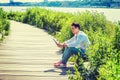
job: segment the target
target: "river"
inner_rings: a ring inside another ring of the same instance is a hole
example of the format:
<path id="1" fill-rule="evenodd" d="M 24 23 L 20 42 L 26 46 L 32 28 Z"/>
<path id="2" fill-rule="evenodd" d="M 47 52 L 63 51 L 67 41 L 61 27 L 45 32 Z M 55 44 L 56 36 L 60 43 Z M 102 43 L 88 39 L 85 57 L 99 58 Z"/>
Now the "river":
<path id="1" fill-rule="evenodd" d="M 74 13 L 86 11 L 86 10 L 91 11 L 96 11 L 100 13 L 103 13 L 106 17 L 107 19 L 113 22 L 118 22 L 116 21 L 120 20 L 120 9 L 113 9 L 109 8 L 111 9 L 105 8 L 66 8 L 60 7 L 62 8 L 58 7 L 39 7 L 42 8 L 48 9 L 61 12 Z M 15 6 L 0 6 L 2 8 L 6 11 L 24 11 L 28 8 L 32 8 L 31 7 L 23 6 L 25 7 Z"/>

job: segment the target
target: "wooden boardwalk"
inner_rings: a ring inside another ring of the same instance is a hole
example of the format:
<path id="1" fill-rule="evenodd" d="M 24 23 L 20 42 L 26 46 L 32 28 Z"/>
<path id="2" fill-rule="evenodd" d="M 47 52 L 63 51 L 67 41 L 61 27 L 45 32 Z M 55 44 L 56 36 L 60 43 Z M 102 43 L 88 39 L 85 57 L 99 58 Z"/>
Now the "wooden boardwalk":
<path id="1" fill-rule="evenodd" d="M 36 28 L 33 26 L 32 26 L 25 24 L 13 21 L 11 21 L 11 31 L 9 37 L 6 38 L 4 42 L 0 45 L 0 80 L 67 80 L 68 75 L 64 75 L 65 73 L 65 71 L 61 69 L 57 69 L 53 67 L 53 63 L 59 60 L 61 56 L 56 54 L 56 53 L 59 49 L 59 47 L 58 49 L 52 39 L 52 36 L 51 36 L 43 30 Z"/>

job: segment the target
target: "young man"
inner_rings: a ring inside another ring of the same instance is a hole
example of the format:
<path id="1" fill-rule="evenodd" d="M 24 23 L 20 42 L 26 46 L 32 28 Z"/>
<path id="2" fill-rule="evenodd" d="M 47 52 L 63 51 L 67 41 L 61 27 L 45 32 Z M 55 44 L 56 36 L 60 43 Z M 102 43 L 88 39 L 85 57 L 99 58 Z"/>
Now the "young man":
<path id="1" fill-rule="evenodd" d="M 75 35 L 70 39 L 66 41 L 63 43 L 58 43 L 57 46 L 63 48 L 61 47 L 65 47 L 65 49 L 62 56 L 62 60 L 56 63 L 54 63 L 54 66 L 57 67 L 66 67 L 66 64 L 68 60 L 73 54 L 78 54 L 79 52 L 82 57 L 82 59 L 85 55 L 86 48 L 87 48 L 90 43 L 90 42 L 87 36 L 84 32 L 80 31 L 80 25 L 75 23 L 72 23 L 71 26 L 72 33 Z"/>

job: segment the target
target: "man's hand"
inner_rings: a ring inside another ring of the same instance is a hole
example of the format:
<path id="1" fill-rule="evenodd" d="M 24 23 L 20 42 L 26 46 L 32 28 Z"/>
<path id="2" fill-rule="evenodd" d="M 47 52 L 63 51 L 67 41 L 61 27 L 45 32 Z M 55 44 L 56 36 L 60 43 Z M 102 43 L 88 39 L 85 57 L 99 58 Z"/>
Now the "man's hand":
<path id="1" fill-rule="evenodd" d="M 64 43 L 58 43 L 57 46 L 61 48 L 66 47 L 68 46 Z"/>
<path id="2" fill-rule="evenodd" d="M 58 47 L 63 48 L 63 43 L 58 43 L 57 45 Z"/>

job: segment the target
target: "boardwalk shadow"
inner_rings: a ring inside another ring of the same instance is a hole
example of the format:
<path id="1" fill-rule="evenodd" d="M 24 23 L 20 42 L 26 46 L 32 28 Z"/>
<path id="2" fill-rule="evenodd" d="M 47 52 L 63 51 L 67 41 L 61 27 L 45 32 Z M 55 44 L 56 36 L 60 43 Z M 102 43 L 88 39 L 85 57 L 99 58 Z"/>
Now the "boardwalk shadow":
<path id="1" fill-rule="evenodd" d="M 69 70 L 73 75 L 74 71 L 73 67 L 68 67 L 64 68 L 62 67 L 60 68 L 56 68 L 43 71 L 46 72 L 52 72 L 59 73 L 59 75 L 67 75 Z M 61 71 L 58 71 L 59 70 Z"/>

